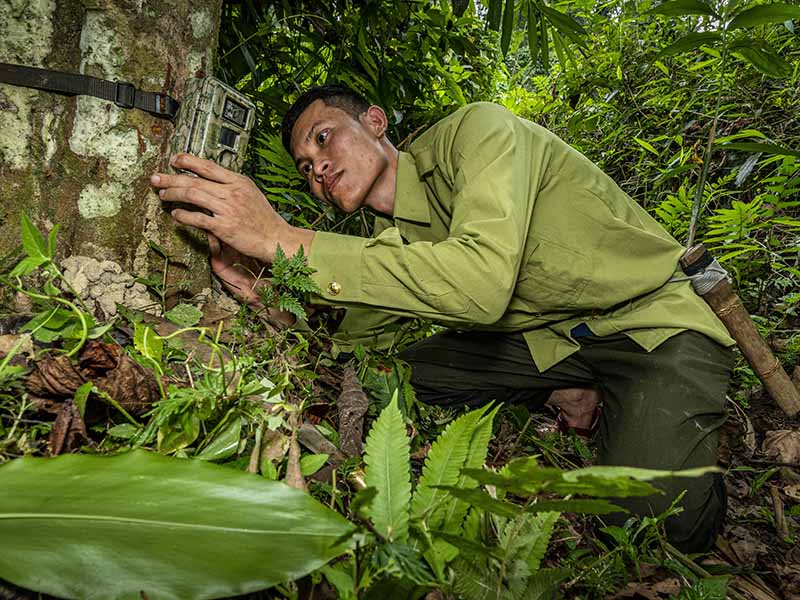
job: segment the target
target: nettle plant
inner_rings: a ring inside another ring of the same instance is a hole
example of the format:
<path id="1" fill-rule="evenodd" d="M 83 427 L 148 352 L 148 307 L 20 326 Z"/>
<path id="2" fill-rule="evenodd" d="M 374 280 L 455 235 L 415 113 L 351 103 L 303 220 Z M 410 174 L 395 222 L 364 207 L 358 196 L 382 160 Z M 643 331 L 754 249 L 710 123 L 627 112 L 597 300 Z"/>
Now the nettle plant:
<path id="1" fill-rule="evenodd" d="M 647 481 L 676 474 L 623 467 L 591 467 L 570 472 L 540 466 L 535 456 L 516 459 L 497 472 L 484 467 L 497 408 L 487 406 L 465 413 L 450 424 L 432 445 L 415 488 L 411 484 L 410 441 L 396 397 L 379 415 L 368 436 L 365 449 L 365 479 L 367 487 L 356 495 L 350 505 L 351 516 L 361 527 L 353 534 L 355 542 L 345 558 L 320 570 L 343 600 L 372 596 L 418 598 L 436 587 L 468 600 L 556 598 L 560 585 L 569 575 L 565 569 L 541 567 L 561 511 L 600 515 L 625 511 L 603 498 L 641 496 L 660 493 Z M 630 541 L 645 528 L 659 528 L 664 519 L 651 519 L 632 534 L 620 527 L 607 528 L 608 534 Z M 699 475 L 708 469 L 681 472 L 681 476 Z M 600 498 L 574 498 L 578 495 Z"/>

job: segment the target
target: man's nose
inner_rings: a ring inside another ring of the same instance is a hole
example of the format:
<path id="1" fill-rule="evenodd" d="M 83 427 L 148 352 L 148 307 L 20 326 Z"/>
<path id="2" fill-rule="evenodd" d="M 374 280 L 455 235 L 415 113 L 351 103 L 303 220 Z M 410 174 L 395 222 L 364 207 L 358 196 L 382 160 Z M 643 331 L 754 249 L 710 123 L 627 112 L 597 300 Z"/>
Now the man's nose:
<path id="1" fill-rule="evenodd" d="M 331 163 L 327 160 L 322 160 L 314 163 L 313 168 L 316 179 L 321 180 L 329 169 Z"/>

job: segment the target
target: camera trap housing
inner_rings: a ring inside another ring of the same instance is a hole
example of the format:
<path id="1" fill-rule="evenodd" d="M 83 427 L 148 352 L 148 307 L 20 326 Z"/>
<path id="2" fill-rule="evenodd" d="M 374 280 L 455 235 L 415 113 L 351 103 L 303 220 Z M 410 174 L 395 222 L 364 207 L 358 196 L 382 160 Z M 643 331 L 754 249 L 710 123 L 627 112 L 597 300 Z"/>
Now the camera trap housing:
<path id="1" fill-rule="evenodd" d="M 255 116 L 255 106 L 248 98 L 230 86 L 211 76 L 200 79 L 194 79 L 188 82 L 182 103 L 177 118 L 171 145 L 171 154 L 185 152 L 214 162 L 232 171 L 239 172 L 243 166 L 246 150 Z"/>

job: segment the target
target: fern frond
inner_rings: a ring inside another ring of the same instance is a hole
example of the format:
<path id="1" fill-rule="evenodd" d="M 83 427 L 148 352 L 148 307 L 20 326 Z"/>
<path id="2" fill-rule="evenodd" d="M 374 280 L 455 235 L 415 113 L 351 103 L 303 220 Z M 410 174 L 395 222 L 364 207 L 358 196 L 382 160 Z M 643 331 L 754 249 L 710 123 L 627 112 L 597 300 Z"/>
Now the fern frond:
<path id="1" fill-rule="evenodd" d="M 367 511 L 377 532 L 390 541 L 404 542 L 408 537 L 409 504 L 411 497 L 410 468 L 410 445 L 402 415 L 397 405 L 396 393 L 390 404 L 383 410 L 370 431 L 365 445 L 365 478 L 367 486 L 375 488 L 377 492 Z"/>
<path id="2" fill-rule="evenodd" d="M 442 529 L 441 525 L 444 520 L 444 501 L 448 495 L 446 491 L 436 489 L 432 486 L 455 486 L 460 478 L 460 473 L 470 452 L 470 443 L 476 428 L 485 411 L 484 407 L 465 414 L 449 424 L 445 430 L 433 443 L 429 454 L 424 464 L 422 473 L 411 504 L 413 518 L 427 521 L 430 529 Z"/>
<path id="3" fill-rule="evenodd" d="M 473 431 L 470 441 L 463 469 L 476 469 L 483 466 L 488 452 L 488 444 L 491 436 L 493 419 L 499 409 L 499 406 L 488 414 L 482 417 Z M 460 499 L 446 503 L 442 530 L 456 533 L 460 531 L 469 506 L 467 502 Z M 475 480 L 461 472 L 455 484 L 456 487 L 467 489 L 475 488 L 479 485 Z"/>
<path id="4" fill-rule="evenodd" d="M 496 589 L 489 583 L 496 579 L 487 567 L 483 568 L 463 558 L 458 558 L 453 562 L 452 567 L 454 574 L 454 590 L 459 598 L 466 600 L 489 600 L 496 597 Z"/>
<path id="5" fill-rule="evenodd" d="M 535 573 L 539 568 L 541 560 L 546 552 L 556 522 L 561 514 L 557 512 L 544 512 L 532 515 L 524 514 L 509 520 L 499 537 L 498 544 L 505 551 L 507 560 L 523 560 L 528 567 L 531 573 Z"/>
<path id="6" fill-rule="evenodd" d="M 543 569 L 533 574 L 528 580 L 527 588 L 520 598 L 520 600 L 557 600 L 559 592 L 559 586 L 569 575 L 569 570 L 560 568 L 554 568 L 552 569 Z"/>

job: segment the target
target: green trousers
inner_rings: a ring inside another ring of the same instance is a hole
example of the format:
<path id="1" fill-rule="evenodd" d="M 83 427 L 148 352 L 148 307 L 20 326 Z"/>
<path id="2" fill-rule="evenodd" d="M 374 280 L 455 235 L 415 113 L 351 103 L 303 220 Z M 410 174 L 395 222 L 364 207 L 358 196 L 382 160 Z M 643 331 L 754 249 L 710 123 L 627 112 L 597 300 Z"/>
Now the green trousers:
<path id="1" fill-rule="evenodd" d="M 719 429 L 725 421 L 724 403 L 733 357 L 733 352 L 699 333 L 687 331 L 676 335 L 649 353 L 622 334 L 600 337 L 591 335 L 578 338 L 582 348 L 570 357 L 542 373 L 535 367 L 524 339 L 519 334 L 447 331 L 430 337 L 406 349 L 401 355 L 412 367 L 412 383 L 420 401 L 435 404 L 478 406 L 493 400 L 508 403 L 524 402 L 533 409 L 541 408 L 551 391 L 564 388 L 600 386 L 604 405 L 598 436 L 598 464 L 677 470 L 716 464 Z M 668 519 L 665 524 L 668 540 L 685 553 L 709 550 L 719 532 L 726 509 L 725 487 L 719 473 L 700 477 L 663 479 L 655 482 L 666 494 L 643 498 L 618 499 L 614 502 L 636 514 L 649 516 L 663 512 L 681 491 L 687 490 L 682 502 L 683 512 Z M 622 512 L 605 520 L 619 525 L 628 517 Z"/>

